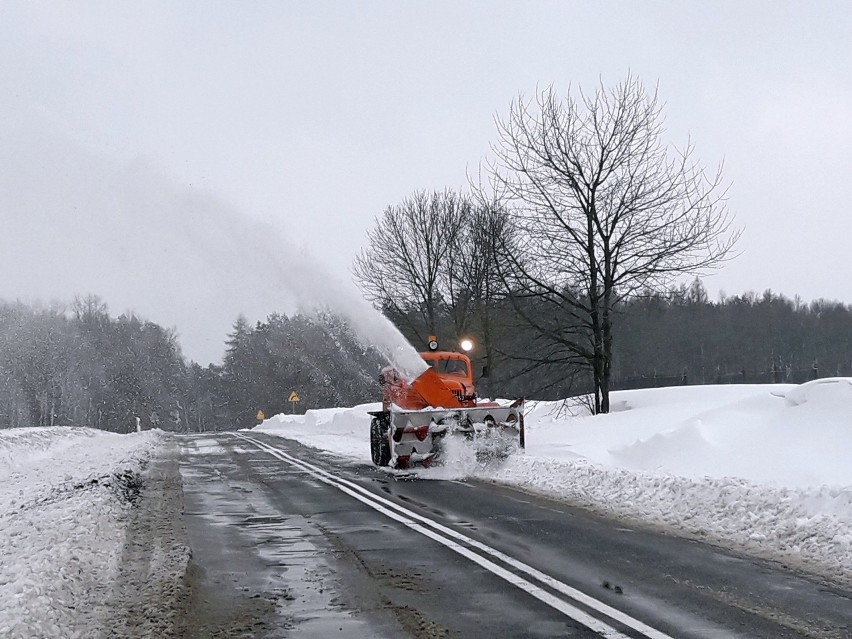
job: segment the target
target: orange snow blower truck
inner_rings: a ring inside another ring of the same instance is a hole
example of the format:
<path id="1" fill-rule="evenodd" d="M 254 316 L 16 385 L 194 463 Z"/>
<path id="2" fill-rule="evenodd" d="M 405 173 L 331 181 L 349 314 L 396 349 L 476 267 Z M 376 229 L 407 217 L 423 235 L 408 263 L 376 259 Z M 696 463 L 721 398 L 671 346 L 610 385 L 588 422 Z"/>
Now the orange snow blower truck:
<path id="1" fill-rule="evenodd" d="M 392 366 L 383 369 L 380 379 L 383 389 L 382 411 L 372 412 L 370 439 L 372 460 L 376 465 L 403 468 L 417 465 L 425 466 L 440 463 L 446 437 L 460 437 L 473 442 L 477 459 L 503 457 L 524 446 L 523 398 L 503 406 L 497 402 L 478 402 L 470 358 L 461 352 L 439 351 L 435 337 L 429 337 L 429 352 L 419 353 L 429 367 L 412 381 L 407 380 Z"/>

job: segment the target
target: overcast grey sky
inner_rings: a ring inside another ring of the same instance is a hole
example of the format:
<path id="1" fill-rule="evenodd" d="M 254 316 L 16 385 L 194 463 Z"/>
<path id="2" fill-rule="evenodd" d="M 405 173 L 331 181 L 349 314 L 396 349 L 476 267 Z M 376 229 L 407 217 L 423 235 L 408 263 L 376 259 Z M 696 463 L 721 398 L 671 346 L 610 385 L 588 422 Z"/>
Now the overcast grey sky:
<path id="1" fill-rule="evenodd" d="M 0 12 L 0 298 L 72 299 L 75 294 L 98 293 L 116 314 L 129 309 L 179 331 L 186 355 L 203 362 L 221 358 L 225 333 L 240 310 L 257 320 L 272 310 L 292 311 L 293 297 L 261 267 L 283 252 L 283 269 L 307 253 L 326 263 L 334 277 L 344 278 L 377 214 L 417 189 L 462 188 L 495 137 L 494 115 L 505 113 L 512 97 L 552 83 L 559 90 L 620 82 L 630 72 L 659 89 L 666 106 L 668 139 L 681 146 L 690 134 L 701 162 L 710 169 L 724 159 L 726 179 L 731 183 L 729 207 L 742 228 L 741 256 L 705 282 L 713 294 L 771 290 L 809 300 L 822 297 L 852 303 L 848 248 L 852 219 L 848 212 L 852 154 L 852 2 L 210 2 L 25 2 L 2 0 Z"/>

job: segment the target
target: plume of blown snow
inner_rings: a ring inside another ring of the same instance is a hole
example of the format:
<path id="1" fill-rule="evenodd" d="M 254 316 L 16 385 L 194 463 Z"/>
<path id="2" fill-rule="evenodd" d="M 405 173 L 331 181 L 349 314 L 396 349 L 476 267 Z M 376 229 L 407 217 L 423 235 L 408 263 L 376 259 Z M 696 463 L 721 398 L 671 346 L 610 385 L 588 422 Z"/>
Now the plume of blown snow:
<path id="1" fill-rule="evenodd" d="M 11 299 L 64 299 L 95 294 L 119 312 L 129 309 L 159 324 L 176 328 L 188 356 L 202 362 L 221 360 L 226 335 L 240 314 L 254 322 L 274 312 L 325 310 L 346 317 L 364 345 L 373 347 L 411 379 L 427 366 L 391 322 L 365 301 L 353 283 L 329 274 L 320 261 L 295 248 L 276 229 L 245 214 L 241 209 L 191 185 L 181 184 L 144 159 L 118 160 L 46 129 L 0 126 L 0 143 L 17 151 L 0 159 L 0 271 L 16 274 L 3 280 L 0 297 Z M 38 259 L 37 248 L 52 259 Z"/>

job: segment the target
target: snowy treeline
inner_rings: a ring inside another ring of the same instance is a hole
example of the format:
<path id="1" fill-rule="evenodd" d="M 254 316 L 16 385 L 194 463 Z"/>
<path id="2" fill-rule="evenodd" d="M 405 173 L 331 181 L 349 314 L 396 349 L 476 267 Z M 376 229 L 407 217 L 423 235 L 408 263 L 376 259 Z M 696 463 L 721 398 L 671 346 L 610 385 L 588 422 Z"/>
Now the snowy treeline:
<path id="1" fill-rule="evenodd" d="M 106 306 L 94 297 L 75 301 L 69 312 L 59 307 L 37 309 L 20 304 L 0 304 L 0 427 L 16 427 L 61 425 L 84 426 L 117 432 L 136 430 L 136 417 L 144 428 L 156 426 L 172 430 L 185 426 L 186 414 L 182 404 L 185 396 L 186 369 L 174 333 L 129 314 L 112 320 Z"/>
<path id="2" fill-rule="evenodd" d="M 210 384 L 208 392 L 199 403 L 200 420 L 215 424 L 227 420 L 232 426 L 249 427 L 258 424 L 257 413 L 261 409 L 267 416 L 292 411 L 303 413 L 307 409 L 354 404 L 375 400 L 379 395 L 378 375 L 384 363 L 376 351 L 361 345 L 345 322 L 334 315 L 322 314 L 310 316 L 274 314 L 252 327 L 242 317 L 237 320 L 229 337 L 223 367 L 210 367 L 203 373 Z M 295 405 L 288 400 L 295 391 L 300 401 Z"/>
<path id="3" fill-rule="evenodd" d="M 620 342 L 615 361 L 616 373 L 622 387 L 626 387 L 625 382 L 642 377 L 649 379 L 654 375 L 685 376 L 689 384 L 716 383 L 801 383 L 817 377 L 852 376 L 852 307 L 836 301 L 817 300 L 808 304 L 797 298 L 792 300 L 768 290 L 761 294 L 751 293 L 710 301 L 699 279 L 689 287 L 684 286 L 668 293 L 634 300 L 624 308 L 619 328 Z"/>
<path id="4" fill-rule="evenodd" d="M 369 401 L 377 395 L 377 374 L 383 364 L 376 353 L 361 346 L 342 322 L 331 316 L 308 317 L 274 315 L 252 328 L 240 318 L 228 342 L 224 365 L 204 367 L 184 361 L 175 333 L 129 314 L 111 318 L 107 306 L 95 297 L 75 301 L 70 307 L 35 308 L 19 303 L 0 303 L 0 428 L 38 426 L 83 426 L 116 432 L 155 428 L 179 432 L 229 429 L 254 426 L 259 409 L 270 415 L 294 408 L 288 400 L 294 390 L 300 397 L 297 410 Z"/>
<path id="5" fill-rule="evenodd" d="M 800 383 L 816 377 L 852 376 L 852 307 L 838 302 L 822 300 L 806 303 L 767 291 L 760 295 L 747 293 L 711 301 L 701 281 L 696 278 L 690 286 L 683 285 L 663 293 L 649 293 L 618 305 L 614 317 L 613 388 L 619 389 L 692 384 L 737 383 Z M 535 299 L 519 300 L 500 299 L 489 302 L 487 333 L 481 329 L 480 316 L 470 312 L 464 334 L 472 336 L 481 344 L 487 335 L 490 357 L 489 376 L 481 385 L 488 393 L 505 397 L 524 396 L 537 399 L 556 399 L 589 391 L 591 380 L 578 363 L 558 356 L 552 336 L 535 330 L 519 316 L 523 313 L 534 318 L 545 329 L 560 320 L 547 316 L 554 311 L 538 304 Z M 423 347 L 421 336 L 428 331 L 419 309 L 413 306 L 401 316 L 391 312 L 391 317 L 414 344 Z M 452 348 L 461 334 L 455 329 L 454 308 L 438 306 L 436 331 L 444 346 Z M 474 354 L 478 373 L 485 364 L 485 348 L 481 346 Z"/>
<path id="6" fill-rule="evenodd" d="M 0 303 L 0 427 L 75 425 L 119 432 L 135 430 L 137 416 L 141 427 L 194 432 L 253 426 L 261 409 L 265 415 L 374 401 L 381 397 L 376 376 L 385 363 L 374 350 L 364 347 L 342 320 L 333 316 L 273 315 L 253 326 L 238 318 L 226 345 L 223 365 L 203 367 L 184 360 L 175 334 L 157 325 L 130 315 L 111 318 L 105 305 L 95 297 L 73 303 L 69 310 Z M 801 382 L 816 376 L 852 376 L 852 307 L 824 300 L 807 304 L 767 292 L 710 300 L 698 279 L 692 285 L 630 301 L 618 307 L 613 378 L 615 389 L 689 384 Z M 492 300 L 488 306 L 491 373 L 478 381 L 481 395 L 543 399 L 566 397 L 589 390 L 588 374 L 575 363 L 548 357 L 548 341 L 520 319 L 510 300 Z M 424 349 L 422 315 L 413 309 L 404 319 L 385 309 L 416 348 Z M 442 348 L 454 349 L 458 336 L 451 309 L 438 306 L 437 321 Z M 478 376 L 486 359 L 478 313 L 471 311 L 464 331 L 479 341 L 473 355 Z M 527 312 L 545 313 L 530 300 Z M 292 391 L 300 396 L 296 406 L 288 402 Z"/>

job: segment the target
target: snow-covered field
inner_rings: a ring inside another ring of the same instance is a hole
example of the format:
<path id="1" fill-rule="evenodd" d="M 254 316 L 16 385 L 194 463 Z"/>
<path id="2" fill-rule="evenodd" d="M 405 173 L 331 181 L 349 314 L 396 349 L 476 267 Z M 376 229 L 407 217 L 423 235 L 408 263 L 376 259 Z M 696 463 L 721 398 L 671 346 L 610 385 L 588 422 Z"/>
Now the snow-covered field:
<path id="1" fill-rule="evenodd" d="M 94 637 L 103 630 L 111 600 L 111 591 L 125 542 L 125 521 L 130 505 L 137 493 L 139 472 L 161 441 L 161 431 L 119 435 L 90 429 L 57 427 L 0 430 L 0 627 L 0 637 Z"/>
<path id="2" fill-rule="evenodd" d="M 425 478 L 476 477 L 507 483 L 631 520 L 659 527 L 766 558 L 775 559 L 849 586 L 852 578 L 852 378 L 836 378 L 795 385 L 696 386 L 613 392 L 611 414 L 592 417 L 581 405 L 568 402 L 528 402 L 526 451 L 497 466 L 481 466 L 468 456 L 459 456 L 448 466 L 417 471 Z M 370 462 L 367 411 L 380 408 L 373 405 L 310 411 L 304 416 L 278 415 L 257 426 L 257 430 L 291 438 L 346 458 Z"/>

